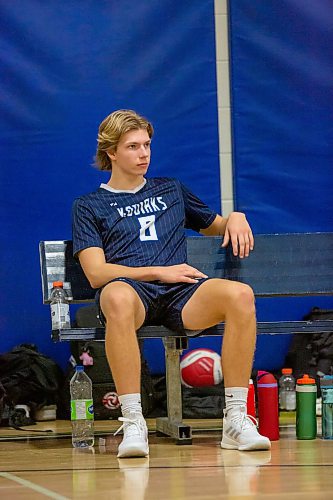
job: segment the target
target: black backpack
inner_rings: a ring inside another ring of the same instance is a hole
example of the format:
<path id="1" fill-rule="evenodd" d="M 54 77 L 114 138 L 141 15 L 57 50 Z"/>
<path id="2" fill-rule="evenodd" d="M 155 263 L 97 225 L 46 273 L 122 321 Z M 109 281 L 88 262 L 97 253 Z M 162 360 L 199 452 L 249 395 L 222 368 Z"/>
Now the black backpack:
<path id="1" fill-rule="evenodd" d="M 88 341 L 71 341 L 71 356 L 63 387 L 60 394 L 60 399 L 58 407 L 58 418 L 65 419 L 70 418 L 70 381 L 75 372 L 75 366 L 82 363 L 82 354 L 85 353 L 93 359 L 93 364 L 84 367 L 84 370 L 91 380 L 94 405 L 94 416 L 95 420 L 117 419 L 121 416 L 120 406 L 111 404 L 112 401 L 118 403 L 118 398 L 116 389 L 106 356 L 104 342 Z M 146 417 L 151 412 L 155 405 L 154 392 L 153 384 L 148 365 L 142 354 L 141 361 L 141 401 L 143 413 Z"/>
<path id="2" fill-rule="evenodd" d="M 33 410 L 43 407 L 43 406 L 57 403 L 58 399 L 59 390 L 63 383 L 63 374 L 59 366 L 50 358 L 40 353 L 35 345 L 29 344 L 21 344 L 8 353 L 0 355 L 0 423 L 4 414 L 5 406 L 9 408 L 8 414 L 11 414 L 16 405 L 26 405 Z M 27 423 L 19 425 L 29 425 L 35 422 L 31 421 Z"/>
<path id="3" fill-rule="evenodd" d="M 294 375 L 296 378 L 300 377 L 305 373 L 316 379 L 319 396 L 320 392 L 320 378 L 324 375 L 333 375 L 333 330 L 332 332 L 304 334 L 305 333 L 295 334 L 285 361 L 285 366 L 293 368 Z M 333 319 L 333 309 L 322 309 L 318 307 L 313 307 L 308 314 L 302 318 L 307 321 L 326 320 Z"/>

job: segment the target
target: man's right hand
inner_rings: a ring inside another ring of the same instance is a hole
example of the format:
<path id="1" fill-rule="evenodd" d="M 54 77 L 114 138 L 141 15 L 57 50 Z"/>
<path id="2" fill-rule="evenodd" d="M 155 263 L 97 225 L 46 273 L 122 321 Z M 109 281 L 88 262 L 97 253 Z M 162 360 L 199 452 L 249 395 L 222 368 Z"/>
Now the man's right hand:
<path id="1" fill-rule="evenodd" d="M 180 264 L 171 266 L 159 267 L 158 270 L 158 280 L 165 283 L 197 283 L 198 279 L 207 278 L 207 276 L 195 268 L 184 263 L 185 264 Z"/>

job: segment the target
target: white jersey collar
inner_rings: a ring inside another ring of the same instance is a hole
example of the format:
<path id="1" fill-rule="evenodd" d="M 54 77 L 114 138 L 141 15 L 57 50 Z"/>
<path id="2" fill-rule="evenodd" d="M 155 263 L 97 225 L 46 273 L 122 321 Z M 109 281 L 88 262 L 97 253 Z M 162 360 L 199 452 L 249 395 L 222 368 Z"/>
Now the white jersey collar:
<path id="1" fill-rule="evenodd" d="M 145 185 L 147 181 L 144 179 L 142 183 L 134 189 L 132 190 L 119 190 L 115 189 L 104 183 L 102 183 L 100 184 L 100 188 L 101 188 L 114 193 L 130 193 L 134 194 L 141 190 Z"/>

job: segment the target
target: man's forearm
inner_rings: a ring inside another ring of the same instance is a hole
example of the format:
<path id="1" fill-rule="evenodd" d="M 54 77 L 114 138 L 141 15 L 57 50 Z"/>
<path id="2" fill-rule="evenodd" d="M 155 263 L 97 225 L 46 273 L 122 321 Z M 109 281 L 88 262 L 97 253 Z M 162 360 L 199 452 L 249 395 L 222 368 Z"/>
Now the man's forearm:
<path id="1" fill-rule="evenodd" d="M 159 266 L 143 267 L 133 267 L 114 264 L 106 263 L 94 269 L 93 273 L 90 274 L 89 279 L 90 283 L 93 288 L 99 288 L 112 280 L 120 277 L 129 278 L 140 281 L 155 281 L 160 279 L 161 269 Z"/>
<path id="2" fill-rule="evenodd" d="M 228 220 L 229 219 L 220 215 L 217 215 L 215 219 L 211 225 L 207 228 L 205 229 L 201 229 L 200 232 L 201 233 L 206 236 L 223 236 L 225 233 L 226 227 Z"/>
<path id="3" fill-rule="evenodd" d="M 228 220 L 228 218 L 224 217 L 221 216 L 221 218 L 219 222 L 219 228 L 217 236 L 223 236 L 225 233 L 226 228 Z"/>

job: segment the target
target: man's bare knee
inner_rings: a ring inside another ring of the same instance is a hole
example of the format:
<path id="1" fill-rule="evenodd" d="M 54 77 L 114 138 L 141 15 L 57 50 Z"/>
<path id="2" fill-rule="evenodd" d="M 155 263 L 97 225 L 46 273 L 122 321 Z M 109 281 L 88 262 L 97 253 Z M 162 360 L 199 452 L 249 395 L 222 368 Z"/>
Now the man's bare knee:
<path id="1" fill-rule="evenodd" d="M 234 284 L 237 285 L 233 289 L 231 293 L 229 302 L 232 309 L 237 311 L 241 314 L 255 314 L 255 300 L 254 293 L 251 287 L 245 284 L 241 283 Z"/>
<path id="2" fill-rule="evenodd" d="M 100 303 L 103 313 L 107 320 L 110 319 L 119 321 L 122 319 L 134 317 L 138 305 L 138 301 L 134 290 L 129 285 L 118 282 L 110 284 L 104 288 L 101 294 Z"/>

